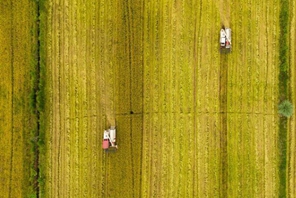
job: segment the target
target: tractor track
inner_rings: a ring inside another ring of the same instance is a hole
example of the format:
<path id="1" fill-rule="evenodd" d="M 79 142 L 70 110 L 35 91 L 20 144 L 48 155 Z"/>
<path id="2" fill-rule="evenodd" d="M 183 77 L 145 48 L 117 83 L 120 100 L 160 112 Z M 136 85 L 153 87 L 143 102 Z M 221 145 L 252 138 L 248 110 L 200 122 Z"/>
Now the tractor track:
<path id="1" fill-rule="evenodd" d="M 219 92 L 220 114 L 220 131 L 221 129 L 220 138 L 220 150 L 221 170 L 222 171 L 221 178 L 221 197 L 227 197 L 228 176 L 227 149 L 227 93 L 228 71 L 228 59 L 227 54 L 221 54 L 220 57 L 220 77 L 219 82 L 220 80 L 219 86 L 220 84 Z"/>
<path id="2" fill-rule="evenodd" d="M 133 68 L 133 60 L 134 56 L 133 49 L 133 39 L 134 37 L 132 29 L 132 20 L 131 5 L 130 0 L 127 0 L 125 7 L 126 5 L 127 19 L 127 23 L 128 45 L 128 55 L 129 75 L 129 99 L 130 97 L 129 105 L 130 113 L 133 114 L 133 100 L 134 102 L 132 91 L 132 86 L 133 82 L 136 77 L 134 78 L 132 70 Z M 130 134 L 130 141 L 129 139 L 130 145 L 130 152 L 132 156 L 133 154 L 133 130 L 132 123 L 133 125 L 133 120 L 132 116 L 129 116 L 129 120 L 130 128 L 129 132 Z M 135 182 L 134 165 L 134 161 L 132 157 L 131 161 L 132 173 L 132 195 L 134 198 L 135 194 Z"/>
<path id="3" fill-rule="evenodd" d="M 194 62 L 193 77 L 193 83 L 194 81 L 193 88 L 194 89 L 193 91 L 194 97 L 193 95 L 194 103 L 194 129 L 194 156 L 193 175 L 199 175 L 197 174 L 198 172 L 198 152 L 196 152 L 196 151 L 198 147 L 196 146 L 198 141 L 197 138 L 198 137 L 197 132 L 197 88 L 198 84 L 197 77 L 198 57 L 198 44 L 197 37 L 200 36 L 200 31 L 201 27 L 200 25 L 197 32 L 197 24 L 201 22 L 202 10 L 201 11 L 202 5 L 202 1 L 200 1 L 200 4 L 199 17 L 197 17 L 197 13 L 195 13 L 194 33 L 193 52 L 194 57 L 193 58 Z M 192 194 L 195 198 L 198 194 L 198 192 L 196 188 L 195 190 L 196 183 L 196 181 L 193 176 L 193 192 Z M 199 9 L 194 9 L 197 10 Z"/>
<path id="4" fill-rule="evenodd" d="M 219 117 L 220 129 L 220 155 L 221 171 L 220 178 L 221 176 L 220 182 L 221 180 L 220 187 L 220 196 L 223 197 L 229 197 L 227 196 L 228 186 L 228 165 L 227 142 L 227 118 L 228 114 L 227 103 L 227 98 L 228 76 L 228 55 L 226 54 L 220 54 L 220 66 L 219 70 L 220 75 L 219 82 L 219 101 L 220 113 Z M 221 24 L 229 27 L 230 19 L 230 5 L 228 1 L 226 1 L 220 0 L 220 12 Z"/>
<path id="5" fill-rule="evenodd" d="M 13 1 L 11 1 L 10 5 L 11 9 L 10 14 L 10 38 L 11 52 L 10 50 L 11 55 L 10 64 L 11 74 L 10 78 L 11 82 L 11 88 L 10 92 L 11 96 L 11 102 L 10 100 L 11 106 L 11 121 L 10 119 L 11 126 L 11 130 L 10 149 L 10 168 L 9 173 L 10 171 L 9 178 L 9 191 L 8 196 L 9 198 L 13 196 L 11 195 L 12 187 L 13 167 L 14 149 L 14 38 L 13 40 L 14 36 L 14 16 Z"/>

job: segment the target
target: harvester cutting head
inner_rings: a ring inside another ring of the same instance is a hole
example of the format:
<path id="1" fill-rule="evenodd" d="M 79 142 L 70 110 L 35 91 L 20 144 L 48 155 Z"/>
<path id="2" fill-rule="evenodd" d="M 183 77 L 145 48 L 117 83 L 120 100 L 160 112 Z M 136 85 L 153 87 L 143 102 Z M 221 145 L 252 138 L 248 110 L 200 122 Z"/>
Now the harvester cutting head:
<path id="1" fill-rule="evenodd" d="M 102 148 L 106 150 L 106 151 L 110 149 L 116 149 L 118 148 L 116 142 L 116 131 L 115 126 L 111 126 L 110 129 L 104 130 L 103 141 Z"/>

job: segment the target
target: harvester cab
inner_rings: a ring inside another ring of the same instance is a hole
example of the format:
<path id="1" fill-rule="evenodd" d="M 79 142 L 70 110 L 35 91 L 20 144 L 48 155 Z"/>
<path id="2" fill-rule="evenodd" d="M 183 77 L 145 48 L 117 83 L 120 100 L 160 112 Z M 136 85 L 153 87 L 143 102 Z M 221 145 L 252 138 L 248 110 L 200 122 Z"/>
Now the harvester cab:
<path id="1" fill-rule="evenodd" d="M 105 151 L 114 150 L 116 150 L 118 148 L 116 142 L 116 131 L 115 126 L 111 126 L 110 129 L 104 130 L 103 140 L 102 147 Z"/>
<path id="2" fill-rule="evenodd" d="M 227 53 L 231 52 L 231 29 L 229 28 L 222 27 L 222 29 L 220 31 L 220 50 L 221 54 L 222 52 Z"/>

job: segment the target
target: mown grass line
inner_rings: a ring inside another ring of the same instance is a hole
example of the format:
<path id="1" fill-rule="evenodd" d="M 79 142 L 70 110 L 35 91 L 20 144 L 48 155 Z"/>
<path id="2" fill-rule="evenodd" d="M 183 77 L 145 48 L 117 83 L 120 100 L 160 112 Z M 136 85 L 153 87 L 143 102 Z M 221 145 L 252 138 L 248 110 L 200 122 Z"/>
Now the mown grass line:
<path id="1" fill-rule="evenodd" d="M 288 54 L 289 50 L 289 44 L 287 39 L 289 35 L 288 36 L 289 24 L 288 26 L 289 20 L 289 0 L 280 0 L 280 10 L 279 17 L 280 29 L 280 33 L 279 40 L 280 38 L 279 55 L 279 85 L 278 83 L 279 89 L 279 101 L 281 101 L 288 98 L 289 90 L 289 60 Z M 287 169 L 287 123 L 288 119 L 282 115 L 279 120 L 279 138 L 278 142 L 279 162 L 279 197 L 286 197 L 287 195 L 286 181 Z"/>

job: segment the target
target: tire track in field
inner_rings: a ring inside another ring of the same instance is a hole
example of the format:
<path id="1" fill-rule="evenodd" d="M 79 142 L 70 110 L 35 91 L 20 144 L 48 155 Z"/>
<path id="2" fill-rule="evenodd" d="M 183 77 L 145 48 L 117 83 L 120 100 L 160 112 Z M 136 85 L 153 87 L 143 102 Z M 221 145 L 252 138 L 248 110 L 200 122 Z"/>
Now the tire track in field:
<path id="1" fill-rule="evenodd" d="M 87 68 L 89 68 L 88 61 L 89 58 L 88 53 L 89 49 L 88 44 L 90 43 L 88 39 L 88 35 L 89 29 L 87 17 L 90 12 L 87 12 L 86 1 L 79 5 L 81 16 L 80 32 L 81 30 L 81 44 L 78 46 L 81 46 L 81 50 L 79 50 L 82 55 L 81 64 L 80 75 L 81 83 L 80 87 L 82 88 L 81 93 L 81 114 L 82 116 L 80 117 L 82 125 L 80 138 L 81 140 L 80 149 L 81 147 L 81 166 L 82 170 L 81 175 L 82 179 L 81 180 L 83 188 L 81 194 L 84 198 L 88 196 L 89 186 L 91 176 L 88 174 L 89 164 L 89 147 L 88 140 L 89 138 L 87 129 L 88 127 L 88 120 L 89 118 L 88 113 L 89 97 L 87 94 L 88 89 L 87 84 L 90 79 L 87 75 Z"/>
<path id="2" fill-rule="evenodd" d="M 146 40 L 147 35 L 146 32 L 149 28 L 148 23 L 149 19 L 147 15 L 147 2 L 143 0 L 143 38 L 142 36 L 143 44 L 143 94 L 142 92 L 143 100 L 143 107 L 142 107 L 144 115 L 143 116 L 143 123 L 142 148 L 142 152 L 141 173 L 141 185 L 140 183 L 141 189 L 141 196 L 145 197 L 148 193 L 148 190 L 149 184 L 145 185 L 143 184 L 147 182 L 148 172 L 147 158 L 148 158 L 147 154 L 149 153 L 147 151 L 149 147 L 147 143 L 148 135 L 148 129 L 147 125 L 148 115 L 146 115 L 147 106 L 148 102 L 148 98 L 144 98 L 147 93 L 146 85 L 149 84 L 148 78 L 145 76 L 149 76 L 147 71 L 149 68 L 149 66 L 146 70 L 146 66 L 149 62 L 145 59 L 148 59 L 147 54 L 148 56 L 148 50 L 149 48 L 145 45 L 147 45 Z"/>
<path id="3" fill-rule="evenodd" d="M 90 29 L 89 34 L 89 38 L 88 42 L 90 43 L 89 50 L 89 62 L 90 68 L 87 67 L 87 76 L 89 76 L 88 86 L 89 88 L 87 93 L 89 97 L 88 114 L 88 143 L 90 146 L 90 156 L 89 154 L 90 159 L 89 163 L 91 164 L 87 174 L 90 175 L 90 187 L 88 193 L 88 197 L 98 197 L 97 190 L 98 179 L 97 174 L 98 170 L 97 166 L 98 156 L 98 152 L 99 148 L 97 146 L 100 142 L 98 137 L 96 128 L 97 124 L 96 119 L 99 116 L 96 112 L 96 74 L 95 67 L 96 63 L 95 58 L 95 53 L 96 37 L 95 16 L 97 11 L 95 1 L 92 1 L 88 6 L 87 10 L 90 10 L 89 19 L 89 25 Z"/>
<path id="4" fill-rule="evenodd" d="M 130 75 L 129 82 L 130 84 L 129 85 L 130 91 L 129 89 L 130 95 L 129 96 L 130 100 L 129 105 L 130 114 L 133 114 L 133 104 L 132 106 L 134 99 L 132 93 L 132 85 L 134 81 L 132 69 L 133 65 L 134 52 L 132 48 L 133 48 L 134 44 L 133 40 L 134 36 L 134 32 L 132 28 L 132 18 L 131 5 L 130 0 L 128 0 L 126 1 L 127 17 L 128 15 L 127 23 L 128 45 L 128 60 Z M 132 136 L 133 131 L 132 122 L 133 124 L 132 116 L 129 117 L 130 127 L 130 132 L 129 130 L 130 136 L 130 150 L 131 156 L 133 153 L 133 134 Z M 134 198 L 135 192 L 135 186 L 134 161 L 135 160 L 131 159 L 132 177 L 132 194 Z"/>
<path id="5" fill-rule="evenodd" d="M 78 30 L 79 30 L 78 25 L 79 16 L 75 13 L 78 9 L 78 2 L 79 1 L 75 0 L 73 4 L 73 6 L 71 10 L 73 18 L 74 23 L 73 30 L 73 61 L 73 65 L 74 69 L 72 70 L 73 72 L 73 85 L 72 85 L 74 89 L 73 92 L 74 102 L 73 106 L 74 130 L 74 134 L 72 146 L 74 155 L 73 156 L 73 168 L 72 172 L 73 178 L 72 182 L 74 183 L 73 186 L 73 193 L 75 197 L 79 197 L 79 187 L 80 189 L 79 180 L 80 176 L 79 175 L 79 170 L 77 166 L 79 165 L 79 124 L 80 124 L 78 116 L 79 116 L 79 106 L 78 89 L 79 85 L 78 82 L 79 70 L 80 66 L 78 63 L 79 56 L 78 51 L 78 45 L 79 41 L 78 39 L 79 35 Z"/>
<path id="6" fill-rule="evenodd" d="M 114 96 L 115 92 L 114 87 L 114 74 L 113 70 L 115 69 L 113 65 L 117 62 L 112 61 L 116 56 L 114 53 L 115 47 L 112 45 L 117 38 L 113 38 L 116 36 L 118 30 L 113 31 L 113 27 L 109 20 L 113 20 L 111 16 L 108 20 L 102 20 L 102 32 L 105 42 L 102 43 L 104 51 L 101 51 L 102 55 L 103 64 L 102 73 L 99 75 L 105 75 L 105 80 L 99 83 L 103 85 L 102 95 L 101 98 L 102 98 L 101 103 L 104 112 L 106 116 L 107 121 L 108 121 L 107 125 L 115 126 L 116 123 L 115 118 Z M 114 13 L 113 11 L 115 7 L 113 1 L 109 2 L 106 2 L 102 2 L 102 8 L 105 11 L 102 11 L 102 16 L 106 18 L 109 14 L 114 17 Z"/>
<path id="7" fill-rule="evenodd" d="M 221 169 L 220 182 L 221 180 L 220 187 L 220 196 L 223 197 L 227 197 L 228 185 L 228 169 L 227 138 L 227 98 L 228 76 L 228 55 L 226 54 L 220 54 L 220 66 L 219 71 L 220 69 L 219 90 L 219 98 L 220 114 L 219 118 L 220 128 L 220 157 Z M 220 14 L 221 22 L 222 26 L 229 27 L 230 23 L 230 5 L 227 0 L 226 4 L 224 0 L 220 0 Z"/>
<path id="8" fill-rule="evenodd" d="M 159 17 L 159 1 L 155 1 L 152 6 L 151 13 L 152 18 L 151 23 L 151 42 L 152 44 L 151 51 L 153 59 L 153 63 L 151 64 L 152 68 L 152 93 L 153 97 L 152 102 L 152 109 L 158 111 L 159 111 L 160 107 L 160 102 L 159 85 L 161 84 L 160 73 L 162 68 L 157 65 L 161 65 L 160 58 L 161 54 L 159 42 L 159 22 L 160 24 Z M 159 173 L 161 170 L 160 168 L 161 160 L 160 158 L 156 158 L 150 161 L 151 171 L 150 179 L 151 185 L 150 192 L 150 196 L 154 197 L 160 193 L 158 188 L 160 184 Z M 159 152 L 159 146 L 157 145 L 157 141 L 160 134 L 160 125 L 161 116 L 158 114 L 152 114 L 151 119 L 152 121 L 150 126 L 152 130 L 151 131 L 151 156 L 157 156 Z"/>
<path id="9" fill-rule="evenodd" d="M 210 131 L 211 123 L 211 119 L 210 115 L 205 114 L 201 113 L 199 117 L 199 123 L 198 138 L 198 196 L 213 196 L 214 191 L 211 190 L 212 185 L 213 186 L 217 184 L 213 182 L 213 173 L 210 166 L 211 158 L 211 147 L 210 149 L 211 139 Z M 212 110 L 212 106 L 209 106 L 211 93 L 209 88 L 211 68 L 211 56 L 210 52 L 211 42 L 206 42 L 206 40 L 211 40 L 210 31 L 202 26 L 200 30 L 200 34 L 198 38 L 200 45 L 200 55 L 200 60 L 198 70 L 198 82 L 201 84 L 198 88 L 199 95 L 203 97 L 199 97 L 198 104 L 199 109 L 203 112 L 207 112 Z M 209 1 L 203 1 L 202 8 L 202 13 L 201 24 L 208 22 L 210 18 L 210 8 Z M 204 65 L 209 65 L 209 68 L 205 68 Z"/>
<path id="10" fill-rule="evenodd" d="M 59 11 L 55 6 L 60 6 L 56 4 L 52 7 L 53 20 L 52 21 L 53 28 L 52 30 L 53 44 L 52 49 L 53 59 L 52 63 L 53 73 L 52 72 L 53 78 L 53 91 L 55 92 L 53 102 L 54 107 L 53 108 L 53 115 L 54 119 L 53 126 L 53 131 L 51 131 L 51 135 L 53 143 L 53 147 L 51 149 L 53 150 L 52 163 L 54 163 L 52 171 L 53 171 L 53 185 L 53 195 L 59 197 L 60 189 L 59 191 L 60 177 L 60 173 L 59 169 L 60 165 L 60 139 L 61 125 L 60 102 L 61 104 L 60 97 L 60 69 L 59 71 L 60 65 L 60 47 L 59 49 L 61 39 L 60 38 L 60 15 Z"/>
<path id="11" fill-rule="evenodd" d="M 195 16 L 194 23 L 194 28 L 193 55 L 193 79 L 193 91 L 194 97 L 193 95 L 194 101 L 194 105 L 193 110 L 194 114 L 193 116 L 194 122 L 193 120 L 194 127 L 193 125 L 194 137 L 194 145 L 193 158 L 194 156 L 193 163 L 193 190 L 192 188 L 193 192 L 192 194 L 195 198 L 197 195 L 195 192 L 196 190 L 195 188 L 196 184 L 196 180 L 194 176 L 197 175 L 197 171 L 198 173 L 196 166 L 197 162 L 196 161 L 198 152 L 196 152 L 197 148 L 197 124 L 197 73 L 196 75 L 197 70 L 197 66 L 198 62 L 197 57 L 198 56 L 197 51 L 197 37 L 199 33 L 197 31 L 197 25 L 198 21 L 197 12 L 193 15 Z M 199 18 L 200 16 L 201 18 L 201 13 L 200 9 L 195 8 L 194 10 L 199 10 Z M 199 19 L 200 22 L 200 18 Z"/>
<path id="12" fill-rule="evenodd" d="M 96 151 L 93 149 L 94 131 L 92 128 L 92 124 L 94 119 L 96 115 L 93 111 L 93 105 L 94 95 L 95 73 L 93 70 L 94 65 L 93 64 L 93 51 L 94 43 L 93 32 L 94 32 L 92 24 L 92 16 L 94 12 L 92 5 L 92 1 L 85 2 L 84 11 L 87 10 L 85 18 L 86 19 L 85 26 L 86 30 L 85 35 L 86 33 L 85 48 L 86 52 L 85 63 L 85 71 L 86 79 L 85 86 L 86 90 L 85 119 L 85 129 L 86 127 L 85 136 L 85 149 L 84 147 L 85 158 L 87 162 L 85 165 L 85 172 L 88 185 L 83 196 L 92 197 L 93 189 L 93 179 L 95 176 L 93 168 L 95 156 L 92 154 Z"/>
<path id="13" fill-rule="evenodd" d="M 65 67 L 64 65 L 65 59 L 64 48 L 65 38 L 64 21 L 65 13 L 63 12 L 64 13 L 59 15 L 59 22 L 60 26 L 59 31 L 60 29 L 59 36 L 59 44 L 58 48 L 59 54 L 59 58 L 58 60 L 60 67 L 58 67 L 59 73 L 59 78 L 60 82 L 59 86 L 60 100 L 60 121 L 61 119 L 60 125 L 60 129 L 58 139 L 59 143 L 58 150 L 58 169 L 59 175 L 58 186 L 65 186 L 64 180 L 65 181 L 66 180 L 65 175 L 65 173 L 63 169 L 64 164 L 64 148 L 65 144 L 63 141 L 64 133 L 65 117 L 64 113 L 65 105 L 67 105 L 65 101 L 64 95 L 65 93 L 65 82 L 64 75 L 65 75 L 64 71 Z M 58 188 L 58 193 L 60 198 L 61 197 L 65 196 L 64 192 L 65 188 Z M 64 6 L 62 1 L 60 4 L 61 10 L 62 8 L 64 12 Z"/>
<path id="14" fill-rule="evenodd" d="M 14 144 L 13 146 L 14 138 L 14 101 L 13 103 L 14 97 L 14 41 L 14 30 L 13 26 L 14 24 L 13 5 L 13 1 L 11 1 L 10 4 L 10 44 L 11 48 L 10 52 L 11 56 L 10 63 L 11 75 L 10 73 L 11 88 L 10 92 L 11 96 L 11 102 L 10 100 L 11 106 L 10 105 L 11 111 L 11 118 L 10 122 L 11 124 L 11 128 L 10 151 L 10 160 L 9 165 L 10 163 L 9 178 L 9 184 L 8 189 L 9 187 L 8 196 L 9 197 L 11 197 L 12 185 L 12 178 L 13 164 L 13 160 Z"/>
<path id="15" fill-rule="evenodd" d="M 194 146 L 194 163 L 193 192 L 193 196 L 195 197 L 199 196 L 199 167 L 199 155 L 198 148 L 199 138 L 198 131 L 199 133 L 198 126 L 198 113 L 197 115 L 198 109 L 197 99 L 198 89 L 197 91 L 198 85 L 198 76 L 197 72 L 198 72 L 197 68 L 199 64 L 198 58 L 200 61 L 201 59 L 201 48 L 198 47 L 199 39 L 201 35 L 201 26 L 199 25 L 197 29 L 197 24 L 201 24 L 202 16 L 202 1 L 201 1 L 195 6 L 199 6 L 199 8 L 195 8 L 199 13 L 197 14 L 196 12 L 195 17 L 196 15 L 194 30 Z"/>
<path id="16" fill-rule="evenodd" d="M 218 0 L 216 2 L 216 6 L 219 10 L 220 15 L 221 25 L 225 25 L 227 27 L 231 26 L 230 25 L 230 3 L 229 1 L 231 0 L 222 0 L 218 1 Z"/>
<path id="17" fill-rule="evenodd" d="M 163 61 L 164 47 L 164 29 L 163 14 L 161 14 L 163 10 L 163 4 L 161 1 L 159 4 L 158 10 L 159 8 L 158 15 L 158 23 L 156 31 L 159 32 L 159 36 L 157 38 L 156 42 L 159 43 L 158 50 L 157 54 L 159 55 L 158 59 L 159 63 L 158 65 L 164 65 Z M 162 148 L 164 148 L 166 144 L 164 142 L 163 147 L 158 147 L 158 155 L 161 156 L 158 164 L 157 169 L 162 171 L 158 174 L 158 179 L 159 183 L 157 185 L 157 189 L 158 195 L 163 196 L 164 194 L 165 183 L 162 179 L 162 175 L 165 174 L 166 169 L 164 168 L 166 167 L 165 160 L 163 157 L 164 153 Z M 159 118 L 159 122 L 157 123 L 159 127 L 158 132 L 157 139 L 165 140 L 164 135 L 165 133 L 163 132 L 164 114 L 161 114 Z M 165 78 L 162 78 L 162 74 L 164 70 L 163 67 L 162 68 L 159 72 L 159 92 L 162 92 L 162 86 L 163 86 L 165 82 Z M 159 106 L 159 110 L 163 111 L 163 105 L 165 105 L 164 99 L 162 95 L 160 95 Z"/>
<path id="18" fill-rule="evenodd" d="M 147 37 L 151 42 L 151 47 L 149 44 L 147 47 L 147 54 L 150 54 L 147 58 L 147 60 L 150 58 L 153 60 L 149 62 L 147 61 L 147 65 L 149 65 L 149 70 L 147 70 L 147 74 L 148 74 L 147 78 L 150 82 L 150 86 L 146 85 L 148 89 L 149 95 L 153 96 L 153 89 L 151 88 L 153 85 L 153 72 L 154 58 L 153 49 L 152 51 L 154 41 L 153 38 L 153 32 L 151 32 L 151 28 L 153 31 L 153 22 L 152 20 L 154 19 L 151 10 L 153 9 L 148 10 L 149 6 L 153 7 L 153 2 L 152 2 L 148 4 L 147 2 L 147 14 L 149 18 L 148 17 L 147 24 Z M 151 130 L 153 116 L 148 116 L 147 133 L 148 133 L 147 137 L 148 141 L 146 141 L 148 145 L 148 149 L 144 149 L 149 151 L 148 152 L 148 158 L 147 163 L 148 175 L 149 179 L 145 182 L 149 183 L 147 191 L 147 196 L 150 197 L 154 194 L 153 193 L 152 188 L 153 190 L 153 184 L 152 161 L 150 161 L 150 160 L 153 155 L 152 151 L 153 147 L 151 143 L 149 142 L 153 142 L 152 129 Z M 147 105 L 148 111 L 152 111 L 150 110 L 153 109 L 153 103 L 149 99 L 149 97 L 147 102 L 150 106 Z"/>
<path id="19" fill-rule="evenodd" d="M 198 114 L 196 115 L 198 115 L 196 119 L 196 127 L 197 135 L 196 139 L 197 143 L 197 152 L 196 157 L 197 161 L 196 170 L 196 176 L 195 181 L 197 181 L 195 185 L 196 189 L 195 196 L 198 197 L 205 195 L 204 179 L 205 177 L 203 173 L 202 175 L 204 168 L 203 170 L 202 164 L 203 166 L 204 157 L 203 155 L 204 153 L 201 145 L 204 143 L 203 136 L 202 137 L 203 128 L 201 123 L 205 124 L 206 123 L 203 119 L 202 113 Z M 202 75 L 202 65 L 203 55 L 204 55 L 202 51 L 203 47 L 203 45 L 198 45 L 201 42 L 203 34 L 203 29 L 201 25 L 199 25 L 198 33 L 197 34 L 197 53 L 199 57 L 198 58 L 199 60 L 196 66 L 197 66 L 196 79 L 196 86 L 195 88 L 197 93 L 202 94 L 203 94 L 203 90 L 200 88 L 204 86 Z M 200 0 L 199 16 L 199 20 L 198 24 L 202 24 L 203 22 L 204 15 L 205 11 L 202 0 L 201 2 Z M 196 105 L 196 109 L 199 108 L 203 113 L 202 105 L 204 97 L 197 97 Z"/>
<path id="20" fill-rule="evenodd" d="M 102 76 L 102 78 L 99 78 L 99 82 L 101 90 L 100 103 L 102 110 L 106 116 L 107 121 L 108 121 L 107 125 L 115 126 L 115 116 L 114 97 L 114 86 L 112 81 L 114 76 L 112 69 L 113 69 L 112 63 L 113 65 L 113 53 L 112 48 L 110 49 L 111 42 L 108 33 L 111 38 L 110 29 L 112 27 L 110 23 L 111 17 L 108 20 L 106 19 L 108 15 L 112 16 L 113 12 L 111 11 L 114 9 L 120 9 L 115 5 L 110 12 L 110 6 L 108 1 L 100 1 L 99 12 L 99 36 L 103 39 L 99 41 L 101 45 L 99 50 L 100 58 L 101 71 L 98 75 Z M 115 30 L 115 34 L 118 31 L 119 30 Z M 112 32 L 113 37 L 114 36 L 114 32 Z"/>
<path id="21" fill-rule="evenodd" d="M 96 1 L 96 5 L 97 9 L 96 14 L 96 22 L 97 26 L 102 27 L 96 29 L 96 38 L 95 40 L 98 46 L 98 47 L 95 48 L 95 53 L 96 57 L 95 62 L 99 65 L 95 67 L 96 77 L 96 93 L 97 97 L 96 110 L 98 116 L 97 119 L 97 126 L 98 138 L 100 146 L 98 146 L 99 151 L 98 154 L 98 162 L 97 162 L 99 166 L 98 169 L 99 169 L 98 182 L 99 191 L 98 196 L 103 197 L 105 197 L 105 179 L 106 175 L 105 170 L 105 154 L 103 150 L 100 148 L 102 139 L 101 141 L 102 136 L 100 132 L 100 130 L 104 129 L 105 127 L 105 122 L 102 121 L 106 118 L 104 118 L 103 106 L 101 105 L 102 95 L 103 95 L 102 88 L 103 84 L 100 83 L 104 82 L 104 79 L 102 66 L 103 64 L 103 58 L 101 58 L 102 54 L 104 37 L 103 36 L 103 23 L 101 19 L 102 18 L 104 6 L 101 4 L 104 2 L 100 2 Z"/>
<path id="22" fill-rule="evenodd" d="M 262 98 L 260 82 L 262 78 L 261 75 L 265 73 L 263 71 L 265 64 L 257 57 L 263 56 L 262 49 L 261 45 L 264 39 L 260 39 L 260 36 L 263 34 L 260 26 L 263 26 L 259 17 L 260 16 L 264 17 L 263 7 L 258 1 L 254 4 L 255 9 L 254 14 L 256 27 L 250 32 L 254 33 L 253 38 L 253 42 L 254 44 L 251 53 L 253 56 L 253 63 L 251 67 L 253 79 L 252 80 L 253 88 L 253 92 L 256 100 L 254 102 L 252 111 L 257 113 L 261 113 L 262 111 L 261 107 L 265 105 L 260 103 L 265 100 Z M 265 196 L 265 173 L 266 169 L 265 164 L 265 131 L 264 126 L 265 118 L 262 114 L 258 114 L 255 123 L 255 148 L 257 156 L 256 155 L 257 170 L 254 172 L 258 173 L 253 177 L 257 176 L 257 180 L 258 182 L 255 186 L 259 196 Z M 251 187 L 245 185 L 247 190 Z"/>
<path id="23" fill-rule="evenodd" d="M 221 54 L 220 57 L 220 73 L 219 94 L 220 116 L 220 121 L 219 119 L 221 133 L 219 134 L 221 135 L 220 140 L 220 154 L 222 174 L 221 175 L 221 190 L 220 192 L 222 197 L 227 197 L 228 181 L 228 167 L 227 140 L 227 97 L 228 75 L 228 55 L 226 54 Z"/>
<path id="24" fill-rule="evenodd" d="M 77 152 L 76 154 L 77 145 L 75 145 L 77 136 L 76 117 L 76 82 L 77 60 L 76 50 L 77 46 L 76 38 L 77 32 L 77 23 L 76 14 L 72 11 L 76 9 L 77 2 L 74 0 L 72 5 L 68 7 L 69 19 L 69 23 L 67 24 L 71 27 L 71 31 L 69 31 L 69 49 L 68 53 L 69 57 L 69 63 L 71 67 L 69 70 L 69 108 L 69 126 L 71 131 L 68 144 L 69 144 L 69 153 L 70 151 L 69 159 L 70 157 L 69 166 L 69 192 L 68 197 L 77 197 L 78 177 L 75 170 L 77 163 Z"/>
<path id="25" fill-rule="evenodd" d="M 70 60 L 69 57 L 71 56 L 69 46 L 69 38 L 70 32 L 68 27 L 69 21 L 69 10 L 68 1 L 64 1 L 61 5 L 63 9 L 63 13 L 61 16 L 61 39 L 62 37 L 60 48 L 61 53 L 62 53 L 60 61 L 61 61 L 61 80 L 62 78 L 61 87 L 61 99 L 62 103 L 61 108 L 62 125 L 61 130 L 61 168 L 60 166 L 61 172 L 61 178 L 63 178 L 60 185 L 65 187 L 61 191 L 61 196 L 64 197 L 69 196 L 70 190 L 70 144 L 69 140 L 70 124 L 70 106 L 69 85 L 70 87 L 69 78 L 69 64 Z"/>
<path id="26" fill-rule="evenodd" d="M 98 120 L 99 124 L 98 125 L 98 132 L 100 133 L 99 131 L 105 128 L 105 121 L 104 123 L 105 117 L 104 118 L 105 111 L 105 107 L 106 106 L 102 105 L 102 100 L 106 100 L 102 97 L 104 97 L 104 87 L 105 75 L 104 77 L 105 72 L 103 68 L 104 64 L 104 51 L 103 53 L 104 47 L 104 22 L 103 20 L 105 12 L 105 8 L 104 1 L 100 1 L 102 2 L 98 2 L 97 20 L 96 22 L 100 28 L 98 28 L 97 37 L 96 35 L 97 39 L 98 47 L 96 51 L 97 57 L 96 61 L 98 64 L 97 68 L 96 66 L 97 92 L 98 97 L 97 104 L 97 113 L 101 119 Z M 100 194 L 98 194 L 102 197 L 105 197 L 106 195 L 106 155 L 100 146 L 99 157 L 99 159 L 101 159 L 99 163 L 100 167 L 100 173 L 99 184 Z M 101 139 L 102 135 L 99 136 L 100 143 L 101 145 Z"/>
<path id="27" fill-rule="evenodd" d="M 238 135 L 239 137 L 239 144 L 237 145 L 238 149 L 238 165 L 239 169 L 238 174 L 239 181 L 238 182 L 240 193 L 239 191 L 239 196 L 245 197 L 249 195 L 252 188 L 250 188 L 251 184 L 252 184 L 250 180 L 252 177 L 250 173 L 250 160 L 248 160 L 250 152 L 250 144 L 248 144 L 250 137 L 250 132 L 247 128 L 247 124 L 245 124 L 247 119 L 246 115 L 238 115 L 239 119 L 238 121 L 239 123 L 238 127 L 239 127 Z M 236 67 L 241 69 L 236 69 L 238 89 L 237 94 L 238 92 L 238 101 L 235 103 L 238 103 L 237 108 L 241 110 L 244 109 L 245 101 L 245 94 L 244 90 L 249 87 L 246 87 L 248 78 L 246 77 L 248 68 L 248 57 L 250 54 L 246 44 L 243 44 L 241 49 L 243 56 L 241 57 L 241 61 Z M 242 17 L 239 24 L 239 29 L 244 33 L 248 32 L 248 25 L 249 17 Z M 242 8 L 241 12 L 249 13 L 248 11 L 249 7 L 247 6 L 252 4 L 247 2 L 246 5 L 242 3 Z M 239 34 L 237 35 L 242 35 L 241 39 L 244 41 L 248 41 L 247 34 Z"/>

